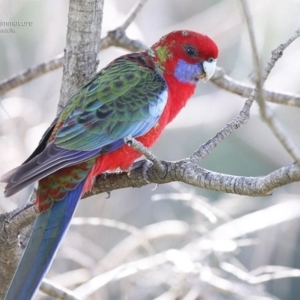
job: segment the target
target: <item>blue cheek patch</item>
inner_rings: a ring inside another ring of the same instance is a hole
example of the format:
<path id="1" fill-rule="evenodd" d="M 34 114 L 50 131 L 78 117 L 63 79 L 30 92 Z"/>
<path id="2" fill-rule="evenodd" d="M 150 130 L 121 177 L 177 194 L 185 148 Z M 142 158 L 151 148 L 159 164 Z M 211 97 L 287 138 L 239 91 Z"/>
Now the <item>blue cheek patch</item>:
<path id="1" fill-rule="evenodd" d="M 175 70 L 174 74 L 177 80 L 183 83 L 188 83 L 195 84 L 197 81 L 196 77 L 200 75 L 200 74 L 204 72 L 203 67 L 201 63 L 195 64 L 190 64 L 186 62 L 183 60 L 179 60 L 175 68 Z"/>

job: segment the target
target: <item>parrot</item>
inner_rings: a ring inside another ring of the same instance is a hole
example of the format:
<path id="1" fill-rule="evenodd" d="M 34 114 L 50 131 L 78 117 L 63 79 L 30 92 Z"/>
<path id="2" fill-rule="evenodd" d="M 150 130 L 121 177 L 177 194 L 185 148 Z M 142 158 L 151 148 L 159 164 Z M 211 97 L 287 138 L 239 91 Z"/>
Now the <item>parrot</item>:
<path id="1" fill-rule="evenodd" d="M 82 195 L 91 190 L 96 176 L 118 170 L 128 171 L 141 154 L 126 143 L 126 138 L 130 137 L 134 138 L 148 148 L 156 142 L 165 128 L 183 108 L 194 93 L 197 83 L 201 80 L 205 82 L 214 75 L 219 50 L 215 42 L 207 35 L 189 30 L 176 30 L 165 35 L 149 48 L 140 52 L 126 54 L 117 58 L 93 76 L 71 96 L 64 109 L 44 134 L 36 149 L 24 163 L 2 176 L 1 181 L 6 183 L 5 196 L 9 197 L 30 184 L 38 181 L 35 205 L 39 213 L 34 223 L 31 235 L 6 295 L 6 300 L 23 300 L 32 299 L 37 291 L 54 258 L 55 254 L 69 227 L 73 214 Z"/>

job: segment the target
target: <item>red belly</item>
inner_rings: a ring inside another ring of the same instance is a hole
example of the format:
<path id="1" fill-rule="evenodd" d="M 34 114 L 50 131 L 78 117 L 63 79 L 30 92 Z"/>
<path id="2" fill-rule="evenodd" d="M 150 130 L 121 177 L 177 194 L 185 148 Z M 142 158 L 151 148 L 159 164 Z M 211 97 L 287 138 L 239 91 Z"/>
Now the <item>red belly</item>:
<path id="1" fill-rule="evenodd" d="M 114 171 L 118 169 L 125 170 L 129 170 L 136 159 L 140 157 L 141 153 L 135 150 L 129 146 L 125 145 L 120 148 L 110 153 L 105 154 L 98 157 L 96 162 L 88 176 L 84 188 L 84 193 L 91 190 L 93 185 L 95 176 L 104 173 L 108 171 Z M 159 125 L 150 130 L 147 134 L 141 137 L 137 138 L 145 147 L 149 148 L 156 142 L 165 126 L 166 126 L 164 120 L 160 120 Z"/>

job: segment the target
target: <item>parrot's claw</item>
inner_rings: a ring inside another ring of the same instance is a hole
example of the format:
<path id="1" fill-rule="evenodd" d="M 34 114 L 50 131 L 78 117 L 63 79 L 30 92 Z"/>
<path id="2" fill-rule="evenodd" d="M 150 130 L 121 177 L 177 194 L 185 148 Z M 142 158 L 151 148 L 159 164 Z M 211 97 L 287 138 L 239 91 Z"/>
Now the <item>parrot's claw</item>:
<path id="1" fill-rule="evenodd" d="M 131 171 L 135 169 L 142 168 L 142 175 L 145 182 L 150 183 L 150 181 L 148 179 L 147 171 L 153 164 L 150 160 L 144 159 L 139 161 L 138 161 L 133 164 L 131 170 Z"/>
<path id="2" fill-rule="evenodd" d="M 142 165 L 142 175 L 144 180 L 148 183 L 150 183 L 150 180 L 149 182 L 147 173 L 148 169 L 154 164 L 152 162 L 148 160 L 144 160 L 144 163 Z"/>
<path id="3" fill-rule="evenodd" d="M 105 172 L 101 174 L 98 176 L 102 176 L 101 177 L 105 182 L 107 179 L 107 177 L 109 173 L 107 172 Z"/>

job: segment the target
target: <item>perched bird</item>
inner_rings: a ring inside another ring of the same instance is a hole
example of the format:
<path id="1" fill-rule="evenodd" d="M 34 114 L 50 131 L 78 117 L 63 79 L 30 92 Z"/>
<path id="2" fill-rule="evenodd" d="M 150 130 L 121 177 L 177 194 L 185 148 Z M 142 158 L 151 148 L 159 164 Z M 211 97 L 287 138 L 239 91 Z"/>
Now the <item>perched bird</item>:
<path id="1" fill-rule="evenodd" d="M 4 196 L 11 196 L 33 182 L 39 181 L 35 205 L 40 213 L 35 222 L 32 234 L 5 299 L 10 300 L 24 300 L 31 299 L 37 290 L 54 257 L 56 251 L 68 227 L 79 200 L 82 195 L 91 189 L 96 175 L 117 169 L 128 170 L 141 154 L 125 143 L 124 139 L 130 135 L 147 147 L 151 147 L 157 140 L 167 124 L 171 122 L 191 97 L 199 80 L 208 81 L 215 71 L 218 49 L 216 45 L 208 36 L 191 31 L 181 30 L 172 32 L 164 36 L 149 49 L 138 53 L 127 54 L 116 59 L 94 76 L 73 95 L 60 115 L 46 132 L 36 150 L 23 164 L 4 175 L 0 181 L 7 183 Z"/>

